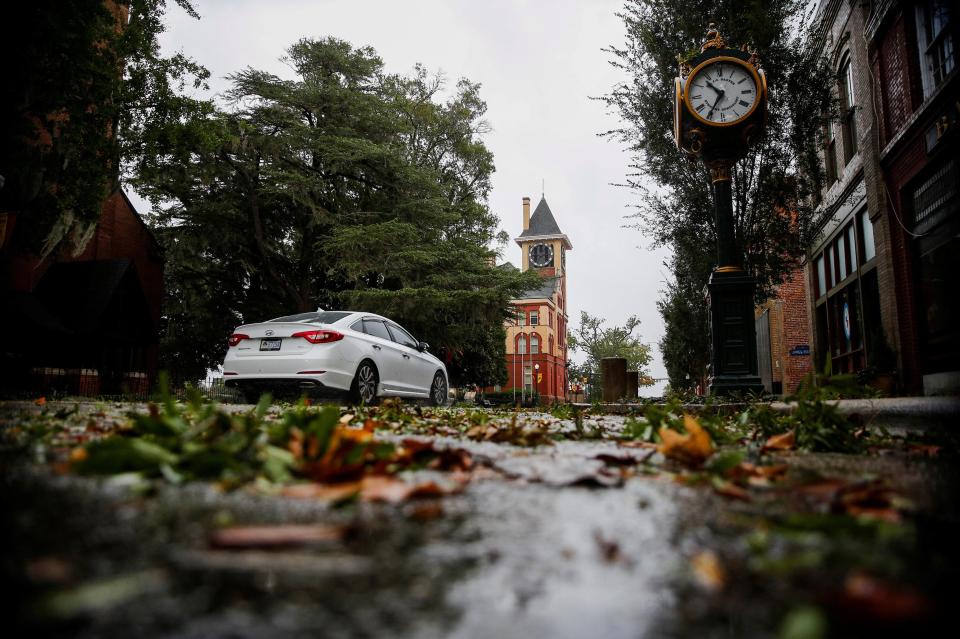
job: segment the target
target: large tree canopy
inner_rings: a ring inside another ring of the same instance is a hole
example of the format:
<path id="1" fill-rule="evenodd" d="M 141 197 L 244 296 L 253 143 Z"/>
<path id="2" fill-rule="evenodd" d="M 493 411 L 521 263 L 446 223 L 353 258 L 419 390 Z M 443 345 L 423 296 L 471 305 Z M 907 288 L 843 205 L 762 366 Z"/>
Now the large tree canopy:
<path id="1" fill-rule="evenodd" d="M 813 215 L 813 195 L 818 193 L 823 174 L 816 155 L 825 115 L 831 111 L 829 72 L 815 54 L 807 49 L 799 30 L 805 3 L 795 0 L 768 0 L 747 3 L 730 0 L 629 0 L 620 15 L 626 27 L 626 44 L 610 48 L 616 64 L 630 76 L 604 99 L 622 115 L 624 126 L 607 134 L 628 145 L 633 160 L 626 185 L 643 195 L 634 218 L 637 226 L 651 234 L 657 243 L 674 248 L 673 272 L 675 283 L 669 287 L 660 306 L 666 325 L 664 357 L 673 385 L 681 385 L 692 364 L 701 362 L 704 340 L 685 335 L 692 330 L 706 335 L 706 313 L 691 313 L 704 302 L 700 292 L 716 260 L 716 237 L 708 171 L 701 162 L 689 161 L 673 144 L 672 127 L 673 78 L 678 74 L 678 57 L 688 59 L 698 52 L 709 20 L 716 22 L 729 45 L 748 44 L 758 50 L 770 87 L 768 134 L 732 171 L 735 234 L 746 266 L 757 279 L 757 300 L 764 300 L 803 255 L 803 234 Z"/>
<path id="2" fill-rule="evenodd" d="M 141 135 L 152 119 L 199 105 L 181 95 L 187 81 L 201 87 L 208 72 L 182 55 L 161 57 L 157 38 L 162 31 L 166 0 L 131 0 L 115 3 L 98 0 L 38 0 L 5 5 L 0 43 L 5 74 L 0 95 L 0 174 L 5 178 L 0 194 L 0 211 L 18 213 L 16 245 L 49 253 L 62 246 L 80 251 L 91 235 L 106 197 L 117 187 L 121 165 L 142 151 Z M 188 0 L 174 0 L 192 16 L 197 17 Z"/>
<path id="3" fill-rule="evenodd" d="M 375 51 L 330 38 L 296 42 L 285 59 L 297 76 L 290 81 L 249 67 L 233 75 L 227 110 L 167 122 L 141 137 L 150 145 L 135 168 L 136 185 L 159 209 L 157 224 L 168 255 L 166 365 L 182 376 L 196 376 L 222 359 L 224 338 L 235 324 L 318 307 L 366 310 L 391 316 L 446 356 L 453 382 L 494 383 L 503 380 L 503 323 L 510 298 L 535 283 L 535 276 L 492 268 L 497 219 L 486 205 L 493 165 L 492 155 L 483 143 L 485 105 L 475 84 L 462 79 L 444 100 L 444 81 L 419 67 L 411 77 L 386 74 Z"/>

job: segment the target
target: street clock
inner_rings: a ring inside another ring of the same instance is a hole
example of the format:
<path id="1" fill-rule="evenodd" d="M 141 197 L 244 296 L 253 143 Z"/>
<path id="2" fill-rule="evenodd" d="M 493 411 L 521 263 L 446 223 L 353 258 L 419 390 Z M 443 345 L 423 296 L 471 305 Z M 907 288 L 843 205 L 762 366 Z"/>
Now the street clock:
<path id="1" fill-rule="evenodd" d="M 677 146 L 695 157 L 700 157 L 709 162 L 716 160 L 735 161 L 744 155 L 747 148 L 756 142 L 762 134 L 766 116 L 767 89 L 765 76 L 755 53 L 748 52 L 745 47 L 738 50 L 727 48 L 723 39 L 712 25 L 707 39 L 697 57 L 680 65 L 680 76 L 675 79 L 674 136 Z"/>

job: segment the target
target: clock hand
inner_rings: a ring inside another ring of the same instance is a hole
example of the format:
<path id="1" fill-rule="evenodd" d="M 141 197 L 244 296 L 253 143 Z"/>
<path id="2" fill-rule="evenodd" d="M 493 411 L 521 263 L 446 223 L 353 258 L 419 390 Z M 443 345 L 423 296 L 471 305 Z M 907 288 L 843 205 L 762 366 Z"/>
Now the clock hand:
<path id="1" fill-rule="evenodd" d="M 722 94 L 725 90 L 717 88 L 710 80 L 705 78 L 705 81 L 708 86 L 715 91 Z"/>
<path id="2" fill-rule="evenodd" d="M 724 90 L 720 89 L 719 88 L 717 98 L 711 107 L 707 114 L 707 119 L 709 119 L 715 109 L 717 105 L 724 95 Z"/>

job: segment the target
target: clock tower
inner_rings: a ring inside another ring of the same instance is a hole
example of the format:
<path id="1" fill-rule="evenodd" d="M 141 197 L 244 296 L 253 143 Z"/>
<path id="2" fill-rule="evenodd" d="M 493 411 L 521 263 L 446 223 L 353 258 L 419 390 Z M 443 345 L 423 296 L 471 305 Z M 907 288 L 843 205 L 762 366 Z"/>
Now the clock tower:
<path id="1" fill-rule="evenodd" d="M 539 396 L 541 404 L 565 400 L 567 385 L 567 352 L 566 335 L 568 319 L 567 311 L 566 252 L 573 249 L 570 240 L 560 229 L 544 197 L 531 215 L 530 197 L 523 197 L 523 230 L 515 240 L 522 250 L 521 271 L 533 269 L 543 278 L 542 284 L 511 301 L 516 313 L 507 326 L 507 362 L 509 381 L 507 387 L 515 393 L 518 401 L 526 401 L 532 396 Z"/>

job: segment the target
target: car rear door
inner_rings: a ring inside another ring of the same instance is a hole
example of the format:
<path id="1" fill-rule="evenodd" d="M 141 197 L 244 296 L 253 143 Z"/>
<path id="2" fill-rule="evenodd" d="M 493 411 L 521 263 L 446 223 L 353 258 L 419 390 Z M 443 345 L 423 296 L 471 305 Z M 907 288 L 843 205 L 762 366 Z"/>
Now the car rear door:
<path id="1" fill-rule="evenodd" d="M 429 394 L 435 368 L 435 364 L 419 350 L 419 342 L 404 329 L 392 322 L 386 322 L 393 340 L 400 346 L 403 369 L 401 370 L 399 383 L 409 392 L 424 393 Z"/>
<path id="2" fill-rule="evenodd" d="M 369 349 L 366 355 L 374 361 L 378 368 L 382 390 L 389 391 L 403 390 L 398 381 L 400 370 L 403 366 L 401 354 L 398 346 L 392 339 L 384 323 L 380 318 L 362 318 L 362 326 Z"/>

